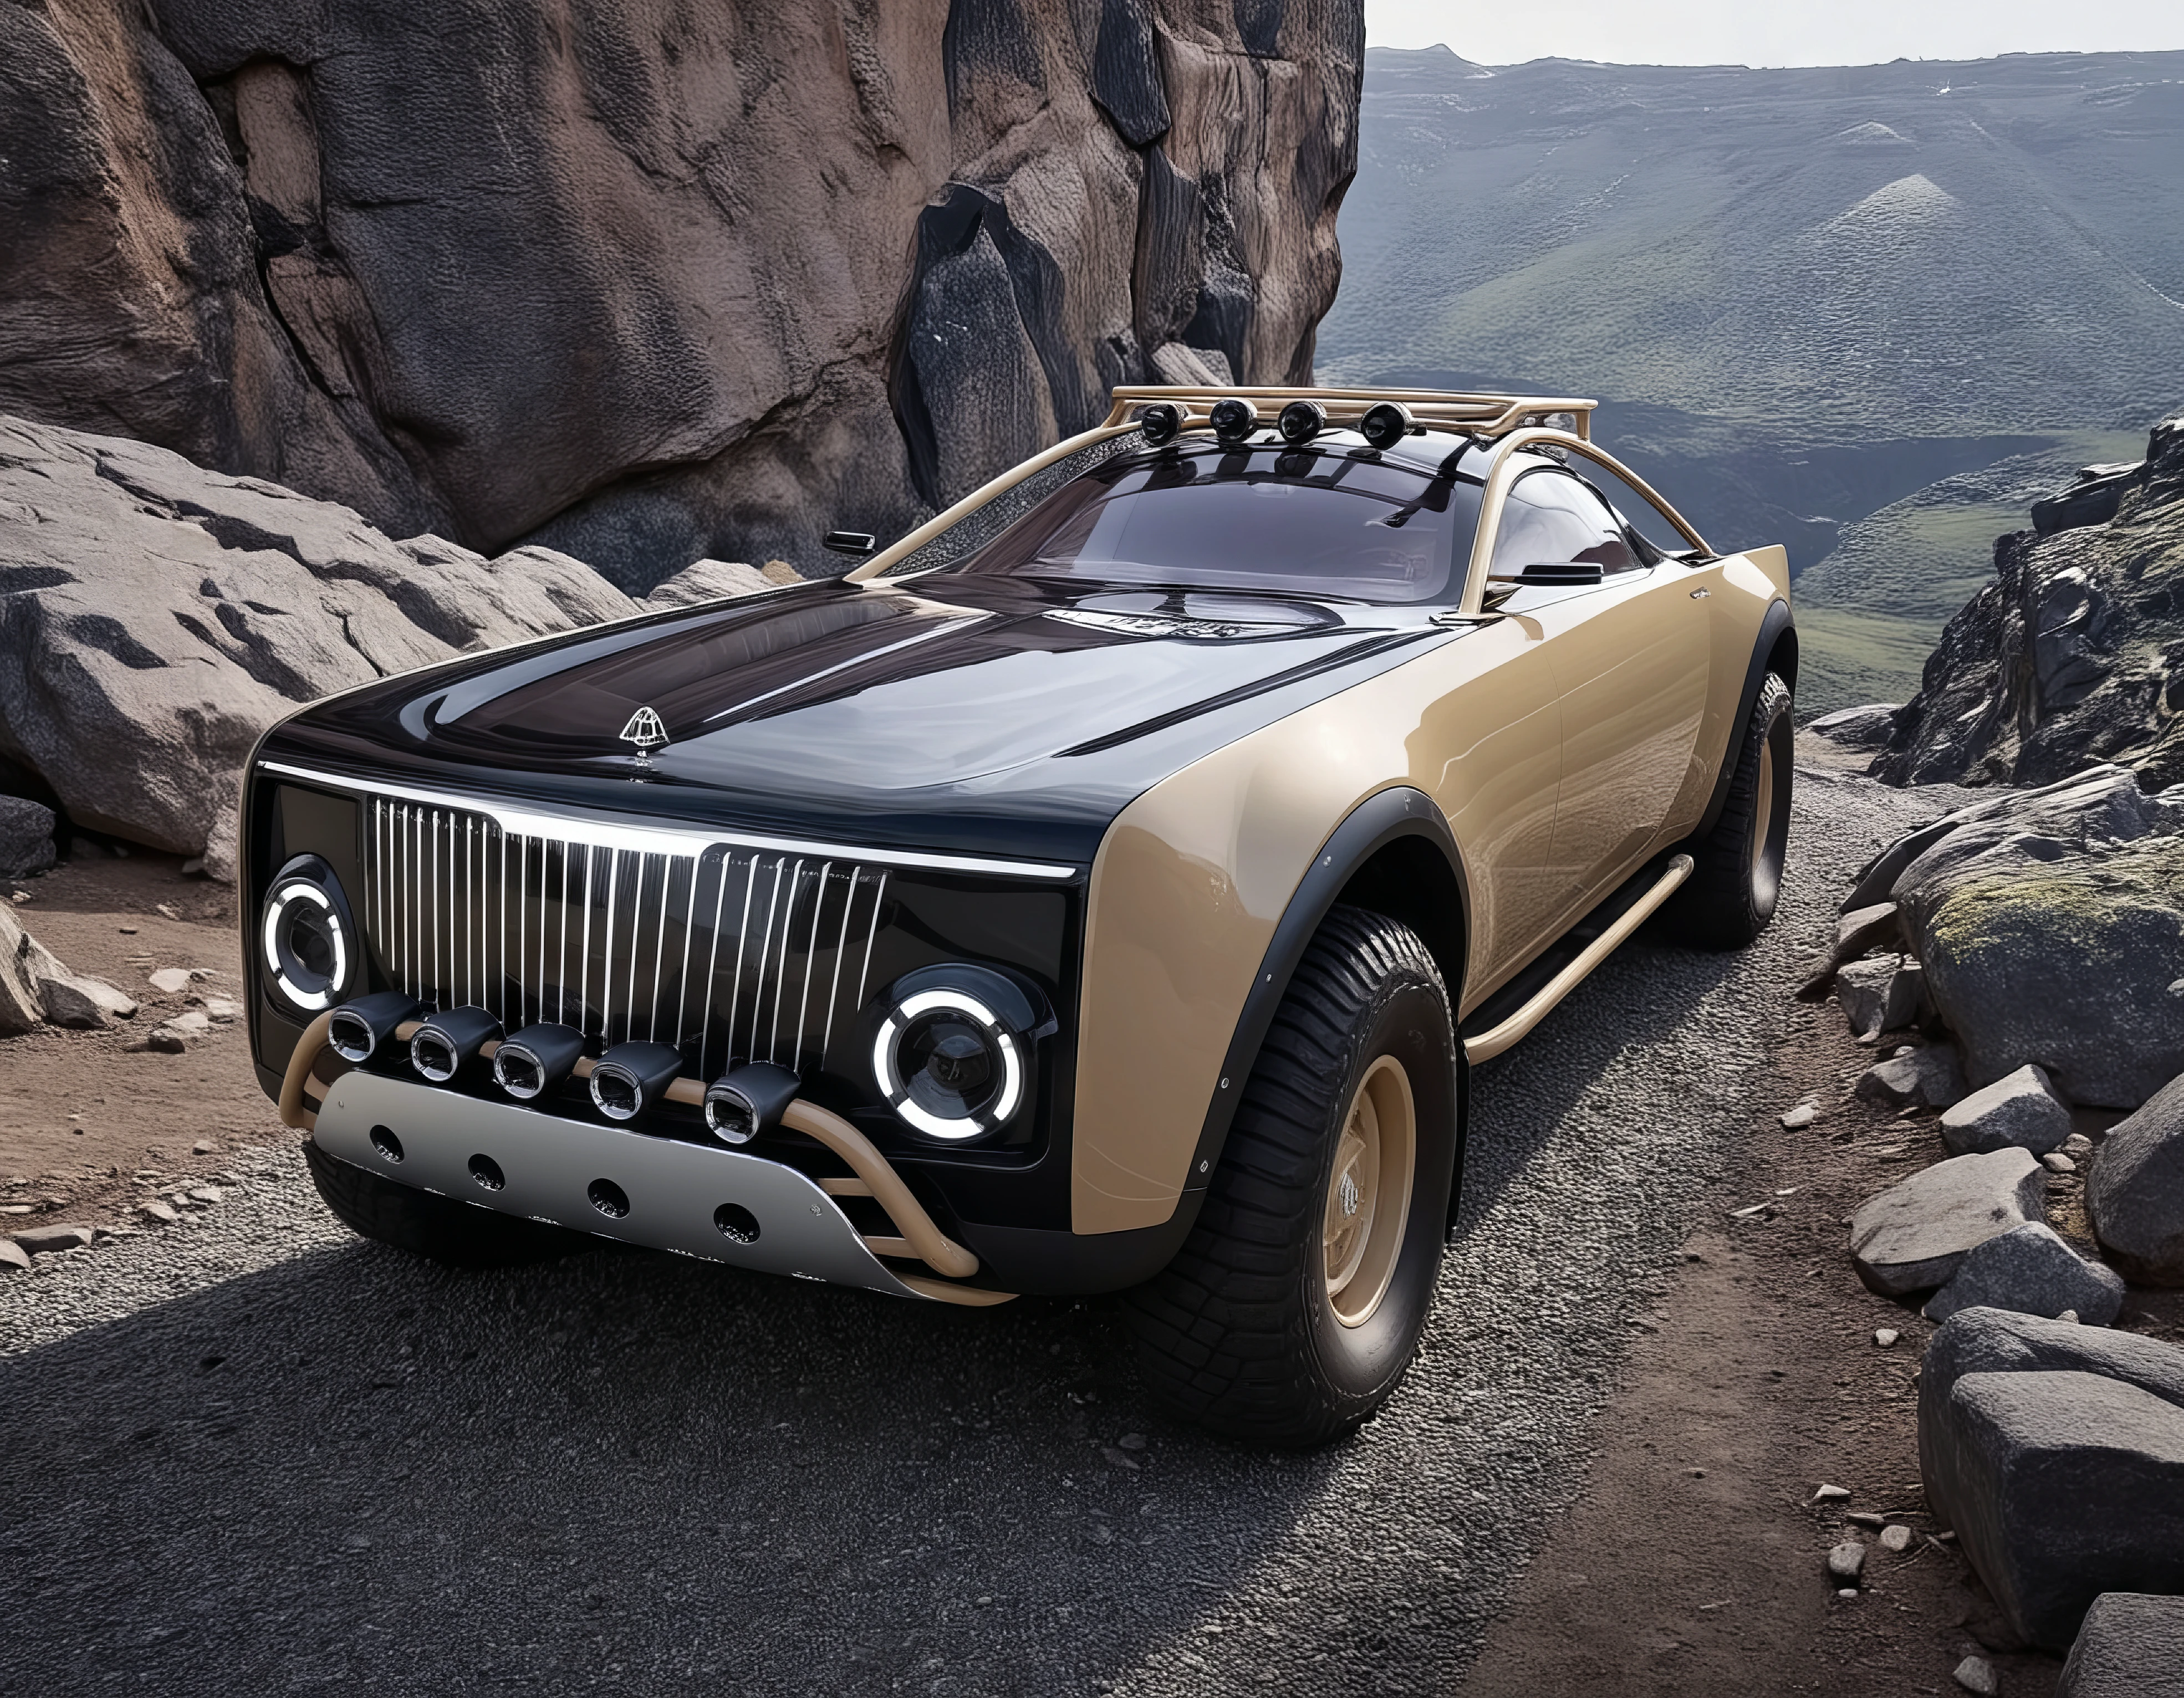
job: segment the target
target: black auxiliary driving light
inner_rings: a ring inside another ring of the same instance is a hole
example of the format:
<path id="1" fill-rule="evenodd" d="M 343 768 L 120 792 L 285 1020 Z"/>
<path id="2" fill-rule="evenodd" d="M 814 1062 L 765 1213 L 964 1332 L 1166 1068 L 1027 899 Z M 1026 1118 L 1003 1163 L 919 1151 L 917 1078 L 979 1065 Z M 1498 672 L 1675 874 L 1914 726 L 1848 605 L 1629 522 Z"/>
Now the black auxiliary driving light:
<path id="1" fill-rule="evenodd" d="M 770 1063 L 753 1063 L 733 1069 L 707 1088 L 702 1109 L 707 1127 L 722 1143 L 740 1146 L 778 1127 L 785 1112 L 800 1092 L 800 1079 L 788 1069 Z"/>
<path id="2" fill-rule="evenodd" d="M 504 1091 L 520 1100 L 533 1100 L 567 1079 L 582 1053 L 584 1040 L 582 1032 L 569 1025 L 547 1022 L 527 1026 L 504 1042 L 496 1051 L 493 1063 L 493 1077 Z"/>
<path id="3" fill-rule="evenodd" d="M 1373 449 L 1384 450 L 1393 447 L 1416 427 L 1409 409 L 1398 403 L 1383 402 L 1374 405 L 1363 415 L 1359 425 L 1360 432 Z"/>
<path id="4" fill-rule="evenodd" d="M 501 1022 L 485 1008 L 471 1005 L 443 1010 L 428 1017 L 410 1039 L 410 1058 L 416 1072 L 435 1084 L 450 1082 L 477 1056 L 482 1044 L 501 1035 Z"/>
<path id="5" fill-rule="evenodd" d="M 359 1066 L 370 1061 L 394 1043 L 397 1027 L 418 1016 L 424 1006 L 420 999 L 399 990 L 370 994 L 341 1005 L 330 1016 L 327 1041 L 342 1058 Z"/>
<path id="6" fill-rule="evenodd" d="M 1325 409 L 1318 403 L 1301 399 L 1288 403 L 1278 415 L 1277 430 L 1284 442 L 1293 446 L 1300 446 L 1310 441 L 1326 427 Z"/>
<path id="7" fill-rule="evenodd" d="M 610 1048 L 593 1066 L 589 1083 L 591 1097 L 600 1112 L 611 1121 L 630 1122 L 656 1103 L 681 1072 L 682 1054 L 675 1046 L 649 1042 L 627 1042 Z"/>
<path id="8" fill-rule="evenodd" d="M 1257 426 L 1257 409 L 1252 403 L 1241 398 L 1229 397 L 1215 403 L 1210 410 L 1209 420 L 1218 441 L 1226 447 L 1240 446 L 1249 439 Z"/>
<path id="9" fill-rule="evenodd" d="M 1185 416 L 1182 409 L 1172 403 L 1153 403 L 1143 409 L 1139 416 L 1139 428 L 1145 442 L 1154 447 L 1163 446 L 1174 440 L 1181 431 Z"/>

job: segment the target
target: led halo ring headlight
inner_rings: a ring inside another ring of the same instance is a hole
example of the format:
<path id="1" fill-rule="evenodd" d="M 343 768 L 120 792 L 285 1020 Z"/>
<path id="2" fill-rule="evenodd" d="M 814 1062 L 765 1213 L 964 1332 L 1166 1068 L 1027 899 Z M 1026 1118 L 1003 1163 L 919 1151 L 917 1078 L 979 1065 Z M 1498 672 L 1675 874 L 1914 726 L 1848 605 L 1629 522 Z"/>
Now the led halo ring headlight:
<path id="1" fill-rule="evenodd" d="M 907 976 L 881 999 L 871 1054 L 874 1079 L 890 1108 L 910 1127 L 925 1137 L 944 1142 L 965 1142 L 1003 1130 L 1018 1117 L 1032 1094 L 1033 1042 L 1047 1030 L 1029 996 L 1010 978 L 993 970 L 967 966 L 928 967 Z"/>
<path id="2" fill-rule="evenodd" d="M 339 882 L 326 862 L 317 855 L 304 855 L 287 860 L 270 883 L 259 928 L 260 967 L 278 998 L 293 1009 L 313 1016 L 343 1002 L 359 975 L 360 940 Z"/>

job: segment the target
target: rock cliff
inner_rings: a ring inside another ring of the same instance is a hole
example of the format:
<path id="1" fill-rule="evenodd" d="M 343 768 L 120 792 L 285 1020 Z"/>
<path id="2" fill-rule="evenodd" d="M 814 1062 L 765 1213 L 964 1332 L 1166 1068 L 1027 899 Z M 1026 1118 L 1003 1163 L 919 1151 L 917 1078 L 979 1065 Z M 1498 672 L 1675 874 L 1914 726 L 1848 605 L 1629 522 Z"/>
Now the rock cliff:
<path id="1" fill-rule="evenodd" d="M 1253 381 L 1304 381 L 1339 273 L 1334 218 L 1354 168 L 1363 25 L 1357 0 L 851 0 L 802 8 L 624 0 L 585 8 L 464 0 L 430 9 L 231 0 L 57 0 L 0 12 L 0 410 L 166 446 L 201 464 L 345 503 L 393 537 L 432 531 L 488 554 L 535 542 L 580 556 L 637 593 L 703 556 L 825 564 L 816 539 L 830 524 L 890 535 L 1041 443 L 1104 413 L 1106 388 L 1195 359 Z"/>
<path id="2" fill-rule="evenodd" d="M 1995 543 L 1994 576 L 1948 624 L 1925 667 L 1920 691 L 1897 715 L 1894 732 L 1872 771 L 1889 782 L 2050 783 L 2098 760 L 2131 767 L 2148 792 L 2184 782 L 2184 415 L 2154 426 L 2142 464 L 2088 468 L 2076 485 L 2033 507 L 2034 529 L 2006 534 Z"/>

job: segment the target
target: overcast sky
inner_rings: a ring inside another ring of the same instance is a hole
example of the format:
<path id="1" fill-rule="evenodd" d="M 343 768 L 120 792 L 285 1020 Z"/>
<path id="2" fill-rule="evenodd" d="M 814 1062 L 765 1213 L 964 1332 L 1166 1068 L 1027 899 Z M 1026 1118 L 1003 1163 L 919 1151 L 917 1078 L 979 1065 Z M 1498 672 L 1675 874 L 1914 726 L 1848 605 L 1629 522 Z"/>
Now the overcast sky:
<path id="1" fill-rule="evenodd" d="M 2100 5 L 2036 0 L 1829 0 L 1824 4 L 1752 5 L 1751 0 L 1686 0 L 1685 4 L 1645 3 L 1645 0 L 1558 0 L 1546 5 L 1458 5 L 1449 0 L 1365 0 L 1368 45 L 1416 48 L 1443 43 L 1474 62 L 1502 65 L 1551 56 L 1626 64 L 1741 64 L 1760 67 L 1881 63 L 1898 58 L 1968 59 L 2017 52 L 2184 49 L 2184 4 L 2176 0 L 2104 0 Z"/>

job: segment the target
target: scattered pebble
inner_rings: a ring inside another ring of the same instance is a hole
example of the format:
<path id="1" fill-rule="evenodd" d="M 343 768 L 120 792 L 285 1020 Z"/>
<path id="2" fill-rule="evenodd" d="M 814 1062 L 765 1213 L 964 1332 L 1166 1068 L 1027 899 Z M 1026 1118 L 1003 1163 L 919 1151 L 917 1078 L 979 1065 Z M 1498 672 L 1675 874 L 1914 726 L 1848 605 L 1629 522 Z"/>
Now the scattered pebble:
<path id="1" fill-rule="evenodd" d="M 1117 1447 L 1110 1445 L 1102 1447 L 1102 1455 L 1109 1463 L 1132 1471 L 1137 1471 L 1142 1467 L 1138 1459 Z"/>
<path id="2" fill-rule="evenodd" d="M 2039 1157 L 2042 1164 L 2049 1172 L 2059 1174 L 2075 1173 L 2078 1164 L 2070 1156 L 2059 1150 L 2048 1153 Z"/>
<path id="3" fill-rule="evenodd" d="M 1129 1433 L 1121 1436 L 1117 1442 L 1118 1448 L 1127 1451 L 1143 1451 L 1148 1447 L 1145 1435 L 1137 1433 Z"/>
<path id="4" fill-rule="evenodd" d="M 1877 1531 L 1882 1529 L 1888 1524 L 1885 1517 L 1871 1512 L 1850 1511 L 1846 1513 L 1844 1518 L 1847 1523 Z"/>
<path id="5" fill-rule="evenodd" d="M 1994 1698 L 1999 1691 L 1998 1678 L 1992 1666 L 1983 1658 L 1969 1655 L 1962 1660 L 1953 1673 L 1953 1678 L 1960 1688 L 1984 1698 Z"/>
<path id="6" fill-rule="evenodd" d="M 162 903 L 155 905 L 155 911 L 170 920 L 180 921 L 182 917 L 179 910 L 172 905 Z"/>
<path id="7" fill-rule="evenodd" d="M 148 982 L 153 989 L 164 994 L 178 994 L 188 989 L 192 981 L 190 970 L 181 967 L 166 967 L 155 970 L 148 976 Z"/>
<path id="8" fill-rule="evenodd" d="M 2094 1145 L 2090 1137 L 2081 1133 L 2072 1133 L 2060 1146 L 2060 1152 L 2069 1155 L 2075 1161 L 2082 1162 L 2092 1154 Z"/>
<path id="9" fill-rule="evenodd" d="M 1813 1125 L 1819 1116 L 1819 1105 L 1816 1098 L 1809 1096 L 1779 1116 L 1780 1124 L 1787 1129 L 1798 1129 Z"/>
<path id="10" fill-rule="evenodd" d="M 1736 1219 L 1750 1218 L 1769 1211 L 1773 1206 L 1771 1203 L 1762 1203 L 1730 1211 L 1730 1217 Z"/>
<path id="11" fill-rule="evenodd" d="M 1883 1349 L 1892 1348 L 1899 1341 L 1900 1334 L 1897 1328 L 1881 1328 L 1875 1330 L 1873 1336 L 1875 1344 Z"/>
<path id="12" fill-rule="evenodd" d="M 2081 1317 L 2077 1311 L 2074 1309 L 2065 1309 L 2059 1313 L 2055 1318 L 2059 1322 L 2064 1322 L 2079 1324 Z"/>
<path id="13" fill-rule="evenodd" d="M 218 1023 L 231 1022 L 238 1017 L 241 1012 L 240 1005 L 232 999 L 222 996 L 209 996 L 204 999 L 204 1013 L 213 1022 Z"/>
<path id="14" fill-rule="evenodd" d="M 29 1255 L 11 1238 L 0 1238 L 0 1266 L 23 1271 L 28 1271 L 31 1265 Z"/>
<path id="15" fill-rule="evenodd" d="M 1838 1589 L 1836 1595 L 1840 1599 L 1852 1601 L 1857 1600 L 1860 1595 L 1856 1587 L 1845 1587 Z"/>
<path id="16" fill-rule="evenodd" d="M 189 1189 L 188 1196 L 193 1200 L 208 1205 L 218 1203 L 223 1200 L 224 1193 L 220 1188 L 211 1186 L 200 1186 Z"/>
<path id="17" fill-rule="evenodd" d="M 210 1139 L 200 1139 L 192 1144 L 192 1153 L 198 1155 L 214 1153 L 218 1146 Z"/>
<path id="18" fill-rule="evenodd" d="M 1829 1574 L 1842 1584 L 1854 1584 L 1859 1578 L 1865 1560 L 1867 1548 L 1862 1541 L 1850 1539 L 1836 1545 L 1828 1553 L 1826 1565 Z"/>
<path id="19" fill-rule="evenodd" d="M 164 1224 L 176 1224 L 180 1217 L 177 1211 L 169 1204 L 154 1199 L 140 1205 L 140 1212 L 146 1216 Z"/>
<path id="20" fill-rule="evenodd" d="M 71 1225 L 27 1228 L 14 1232 L 14 1241 L 23 1250 L 31 1254 L 51 1253 L 87 1245 L 92 1241 L 92 1230 L 89 1228 Z"/>
<path id="21" fill-rule="evenodd" d="M 1852 1495 L 1849 1489 L 1830 1484 L 1822 1484 L 1817 1488 L 1811 1500 L 1814 1502 L 1830 1502 L 1847 1500 Z"/>
<path id="22" fill-rule="evenodd" d="M 125 935 L 136 935 L 140 928 L 133 925 L 124 925 L 118 927 L 119 933 Z"/>
<path id="23" fill-rule="evenodd" d="M 180 1055 L 186 1052 L 187 1046 L 187 1041 L 181 1034 L 163 1027 L 155 1030 L 143 1040 L 143 1047 L 148 1050 L 162 1053 Z"/>
<path id="24" fill-rule="evenodd" d="M 1913 1529 L 1906 1525 L 1897 1523 L 1886 1526 L 1880 1531 L 1879 1542 L 1886 1550 L 1899 1555 L 1910 1548 L 1914 1537 Z"/>

